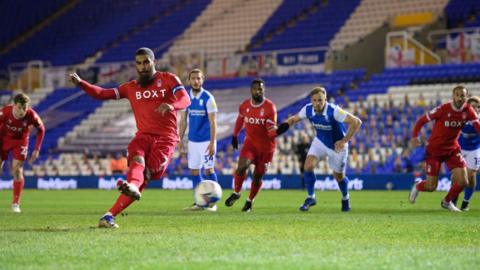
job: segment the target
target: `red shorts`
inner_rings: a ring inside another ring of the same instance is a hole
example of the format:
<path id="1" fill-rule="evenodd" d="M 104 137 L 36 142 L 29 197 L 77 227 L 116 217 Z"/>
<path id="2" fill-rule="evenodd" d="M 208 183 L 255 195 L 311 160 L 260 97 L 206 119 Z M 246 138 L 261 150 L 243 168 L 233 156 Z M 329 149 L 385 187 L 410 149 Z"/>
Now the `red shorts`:
<path id="1" fill-rule="evenodd" d="M 151 174 L 151 180 L 156 180 L 161 178 L 167 168 L 172 157 L 176 146 L 177 142 L 166 142 L 163 137 L 157 135 L 145 134 L 136 134 L 135 136 L 128 146 L 128 158 L 129 162 L 134 156 L 142 156 L 145 158 L 146 168 L 148 168 Z"/>
<path id="2" fill-rule="evenodd" d="M 427 150 L 426 155 L 426 174 L 430 176 L 438 176 L 441 166 L 442 162 L 445 162 L 449 170 L 452 170 L 456 168 L 466 168 L 466 163 L 461 153 L 461 149 L 458 148 L 453 150 L 446 154 L 439 155 L 435 155 L 431 153 Z"/>
<path id="3" fill-rule="evenodd" d="M 246 140 L 241 150 L 240 154 L 240 158 L 244 158 L 250 160 L 255 166 L 255 171 L 260 174 L 265 174 L 267 168 L 273 159 L 274 149 L 259 149 L 253 145 L 253 144 Z"/>
<path id="4" fill-rule="evenodd" d="M 3 160 L 7 160 L 9 152 L 11 151 L 12 153 L 13 158 L 17 160 L 24 161 L 27 159 L 28 151 L 28 141 L 11 139 L 3 137 L 1 142 L 0 145 L 0 150 L 1 159 Z"/>

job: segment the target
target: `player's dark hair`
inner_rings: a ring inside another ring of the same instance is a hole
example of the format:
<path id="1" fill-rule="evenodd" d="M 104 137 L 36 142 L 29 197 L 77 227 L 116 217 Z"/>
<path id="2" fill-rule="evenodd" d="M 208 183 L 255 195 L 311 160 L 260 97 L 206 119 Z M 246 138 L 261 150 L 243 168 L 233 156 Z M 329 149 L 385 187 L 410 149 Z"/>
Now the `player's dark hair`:
<path id="1" fill-rule="evenodd" d="M 135 53 L 135 56 L 140 55 L 146 55 L 150 58 L 152 59 L 150 60 L 155 60 L 154 52 L 149 48 L 145 47 L 140 47 L 142 48 L 137 49 Z"/>
<path id="2" fill-rule="evenodd" d="M 26 104 L 30 103 L 30 99 L 26 94 L 20 93 L 15 96 L 13 100 L 14 104 Z"/>
<path id="3" fill-rule="evenodd" d="M 251 81 L 251 86 L 252 88 L 254 84 L 265 84 L 265 83 L 262 79 L 258 78 Z"/>
<path id="4" fill-rule="evenodd" d="M 204 74 L 201 69 L 196 68 L 192 70 L 191 70 L 188 77 L 190 80 L 191 75 L 197 73 L 198 73 L 202 75 L 203 78 L 204 76 Z"/>
<path id="5" fill-rule="evenodd" d="M 310 93 L 310 97 L 313 97 L 311 96 L 321 93 L 323 93 L 326 97 L 327 93 L 325 88 L 321 86 L 316 86 L 318 87 L 313 88 L 311 92 Z"/>
<path id="6" fill-rule="evenodd" d="M 454 91 L 461 90 L 466 90 L 467 95 L 468 93 L 468 89 L 462 85 L 457 85 L 459 86 L 454 87 L 452 91 L 452 94 L 456 92 Z"/>

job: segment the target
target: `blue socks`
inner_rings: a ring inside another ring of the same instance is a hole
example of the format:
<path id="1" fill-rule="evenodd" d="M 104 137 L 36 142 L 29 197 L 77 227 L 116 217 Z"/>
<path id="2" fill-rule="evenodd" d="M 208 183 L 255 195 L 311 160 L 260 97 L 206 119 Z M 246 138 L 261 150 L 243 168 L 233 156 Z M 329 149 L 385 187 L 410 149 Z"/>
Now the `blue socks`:
<path id="1" fill-rule="evenodd" d="M 202 180 L 202 179 L 201 175 L 192 175 L 191 178 L 192 176 L 193 188 L 194 190 L 195 188 Z"/>
<path id="2" fill-rule="evenodd" d="M 307 190 L 308 196 L 314 198 L 315 196 L 314 190 L 314 186 L 316 181 L 316 178 L 314 172 L 304 172 L 304 180 Z"/>
<path id="3" fill-rule="evenodd" d="M 345 200 L 349 199 L 348 189 L 348 185 L 349 181 L 348 177 L 345 176 L 343 180 L 339 182 L 337 182 L 340 190 L 342 194 L 342 199 Z"/>
<path id="4" fill-rule="evenodd" d="M 217 182 L 218 182 L 216 173 L 214 172 L 205 176 L 206 179 L 211 180 Z"/>
<path id="5" fill-rule="evenodd" d="M 474 192 L 474 189 L 470 187 L 465 187 L 464 192 L 464 201 L 469 201 L 471 198 Z"/>

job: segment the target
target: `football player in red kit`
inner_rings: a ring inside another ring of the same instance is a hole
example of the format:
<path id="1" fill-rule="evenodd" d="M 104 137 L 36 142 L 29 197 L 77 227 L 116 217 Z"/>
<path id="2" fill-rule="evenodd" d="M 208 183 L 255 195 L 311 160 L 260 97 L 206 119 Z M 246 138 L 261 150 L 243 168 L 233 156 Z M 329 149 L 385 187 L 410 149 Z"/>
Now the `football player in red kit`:
<path id="1" fill-rule="evenodd" d="M 417 147 L 421 145 L 419 134 L 422 127 L 429 122 L 434 121 L 432 132 L 426 144 L 426 169 L 427 179 L 414 184 L 409 195 L 409 201 L 414 204 L 419 193 L 420 192 L 426 191 L 431 192 L 437 189 L 438 182 L 438 177 L 441 164 L 444 161 L 451 172 L 452 185 L 447 195 L 441 202 L 442 207 L 451 211 L 461 212 L 451 201 L 457 197 L 467 183 L 467 175 L 466 164 L 462 155 L 460 146 L 457 140 L 462 129 L 469 120 L 477 132 L 480 132 L 480 125 L 478 117 L 473 107 L 466 103 L 468 91 L 464 86 L 456 86 L 452 92 L 452 101 L 443 104 L 435 108 L 417 120 L 412 133 L 412 147 Z"/>
<path id="2" fill-rule="evenodd" d="M 110 228 L 118 228 L 114 218 L 134 201 L 140 199 L 142 192 L 150 179 L 159 179 L 165 171 L 170 161 L 179 140 L 177 130 L 177 111 L 184 109 L 190 105 L 190 99 L 184 87 L 178 77 L 168 72 L 156 72 L 155 67 L 155 59 L 153 51 L 148 48 L 139 48 L 135 54 L 135 60 L 138 77 L 134 80 L 125 83 L 116 88 L 105 89 L 91 84 L 83 80 L 75 73 L 70 75 L 72 82 L 77 85 L 92 97 L 103 100 L 125 98 L 129 100 L 134 114 L 138 131 L 128 146 L 128 157 L 129 165 L 127 175 L 127 182 L 120 182 L 118 186 L 121 194 L 114 205 L 99 221 L 99 227 Z"/>
<path id="3" fill-rule="evenodd" d="M 9 152 L 12 152 L 13 162 L 13 192 L 12 211 L 15 213 L 20 213 L 20 199 L 24 184 L 23 168 L 24 162 L 27 158 L 29 141 L 29 135 L 30 127 L 34 126 L 37 130 L 35 146 L 29 161 L 32 163 L 39 157 L 40 149 L 44 138 L 45 130 L 42 120 L 34 110 L 30 108 L 30 98 L 24 94 L 17 94 L 13 100 L 13 105 L 6 105 L 0 112 L 0 152 L 1 156 L 0 171 L 1 173 L 3 170 L 4 161 L 8 159 Z"/>
<path id="4" fill-rule="evenodd" d="M 252 204 L 254 199 L 261 187 L 262 183 L 262 178 L 266 171 L 267 167 L 272 160 L 275 148 L 275 138 L 277 135 L 277 129 L 276 125 L 277 119 L 277 113 L 275 103 L 264 97 L 265 89 L 265 84 L 263 80 L 256 79 L 251 82 L 251 98 L 244 101 L 239 108 L 239 114 L 236 121 L 232 139 L 232 145 L 234 149 L 238 149 L 238 136 L 244 126 L 246 132 L 244 144 L 241 150 L 239 159 L 234 176 L 234 191 L 225 202 L 226 206 L 230 207 L 239 199 L 242 185 L 247 175 L 247 171 L 250 165 L 254 163 L 255 167 L 249 196 L 242 210 L 249 213 L 252 209 Z"/>

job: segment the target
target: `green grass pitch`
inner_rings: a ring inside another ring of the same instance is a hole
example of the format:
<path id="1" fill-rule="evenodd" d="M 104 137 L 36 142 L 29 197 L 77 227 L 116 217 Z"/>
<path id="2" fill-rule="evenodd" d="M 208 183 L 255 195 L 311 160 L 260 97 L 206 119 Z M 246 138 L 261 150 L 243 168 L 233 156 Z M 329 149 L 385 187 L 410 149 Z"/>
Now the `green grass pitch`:
<path id="1" fill-rule="evenodd" d="M 305 196 L 305 191 L 261 191 L 250 214 L 240 211 L 247 193 L 231 208 L 225 207 L 222 200 L 217 213 L 203 212 L 186 212 L 181 209 L 191 203 L 191 191 L 146 190 L 141 201 L 136 203 L 126 210 L 126 215 L 116 218 L 120 228 L 116 230 L 96 229 L 97 222 L 100 217 L 111 205 L 118 195 L 116 191 L 85 190 L 65 191 L 48 191 L 28 190 L 24 192 L 21 215 L 10 213 L 11 191 L 0 191 L 0 269 L 258 269 L 478 269 L 480 259 L 480 194 L 474 194 L 470 212 L 452 213 L 440 208 L 440 201 L 445 192 L 421 193 L 415 206 L 407 203 L 407 192 L 357 191 L 351 193 L 352 210 L 349 214 L 340 212 L 340 192 L 317 192 L 318 204 L 307 213 L 299 212 L 298 208 Z M 230 190 L 225 190 L 223 200 L 230 194 Z"/>

